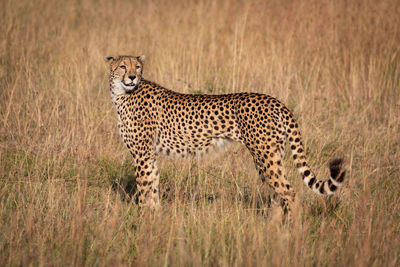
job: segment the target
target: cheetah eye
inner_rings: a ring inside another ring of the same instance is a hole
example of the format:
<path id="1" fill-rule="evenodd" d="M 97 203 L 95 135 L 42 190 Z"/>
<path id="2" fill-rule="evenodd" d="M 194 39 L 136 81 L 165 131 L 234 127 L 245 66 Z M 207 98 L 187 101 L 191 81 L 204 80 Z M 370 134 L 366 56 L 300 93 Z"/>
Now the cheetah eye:
<path id="1" fill-rule="evenodd" d="M 140 69 L 140 65 L 137 65 L 136 68 L 137 70 Z"/>
<path id="2" fill-rule="evenodd" d="M 125 65 L 121 65 L 120 68 L 126 70 L 126 66 Z"/>

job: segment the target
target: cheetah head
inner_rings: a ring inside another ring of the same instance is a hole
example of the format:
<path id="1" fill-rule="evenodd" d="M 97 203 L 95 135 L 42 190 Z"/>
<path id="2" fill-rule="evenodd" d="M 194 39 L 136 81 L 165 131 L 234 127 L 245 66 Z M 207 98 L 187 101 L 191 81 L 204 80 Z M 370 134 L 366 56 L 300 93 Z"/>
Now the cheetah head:
<path id="1" fill-rule="evenodd" d="M 115 57 L 109 56 L 105 57 L 105 62 L 109 63 L 110 69 L 110 77 L 111 90 L 112 94 L 117 95 L 125 94 L 130 92 L 134 90 L 138 85 L 142 79 L 143 65 L 145 60 L 145 56 L 143 55 L 138 57 L 134 56 L 121 56 Z"/>

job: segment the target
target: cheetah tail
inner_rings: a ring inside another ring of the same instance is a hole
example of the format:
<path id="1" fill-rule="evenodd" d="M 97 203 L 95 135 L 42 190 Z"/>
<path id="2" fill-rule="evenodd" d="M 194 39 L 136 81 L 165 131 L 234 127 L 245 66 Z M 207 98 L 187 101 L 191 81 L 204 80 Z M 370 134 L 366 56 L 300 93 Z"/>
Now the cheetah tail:
<path id="1" fill-rule="evenodd" d="M 316 193 L 323 195 L 330 195 L 334 193 L 342 184 L 345 177 L 346 172 L 344 166 L 344 160 L 340 158 L 333 159 L 329 164 L 330 172 L 330 178 L 324 181 L 317 179 L 315 175 L 307 164 L 304 149 L 298 129 L 297 130 L 296 136 L 289 137 L 290 145 L 294 162 L 298 171 L 302 177 L 304 184 L 306 185 Z"/>

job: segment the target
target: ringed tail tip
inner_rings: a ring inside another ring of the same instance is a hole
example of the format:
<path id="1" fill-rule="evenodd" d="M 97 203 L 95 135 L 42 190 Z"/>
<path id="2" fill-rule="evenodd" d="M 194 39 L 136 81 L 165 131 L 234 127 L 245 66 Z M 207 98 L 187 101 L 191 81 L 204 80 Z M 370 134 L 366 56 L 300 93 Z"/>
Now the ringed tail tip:
<path id="1" fill-rule="evenodd" d="M 344 160 L 341 158 L 336 158 L 331 161 L 329 165 L 331 177 L 330 178 L 330 183 L 329 187 L 332 187 L 331 191 L 335 191 L 337 186 L 338 187 L 341 186 L 341 185 L 344 180 L 346 172 L 344 164 Z"/>

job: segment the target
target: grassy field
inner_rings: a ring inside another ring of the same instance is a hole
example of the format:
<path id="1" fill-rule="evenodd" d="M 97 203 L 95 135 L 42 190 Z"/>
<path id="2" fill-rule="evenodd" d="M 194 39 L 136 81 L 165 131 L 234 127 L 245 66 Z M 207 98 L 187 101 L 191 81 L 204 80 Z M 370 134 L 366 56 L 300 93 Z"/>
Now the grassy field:
<path id="1" fill-rule="evenodd" d="M 274 266 L 400 266 L 400 3 L 396 0 L 322 1 L 318 0 L 220 1 L 94 1 L 0 0 L 0 265 L 97 265 Z M 298 193 L 301 205 L 294 214 L 293 225 L 282 224 L 278 210 L 266 206 L 268 191 L 261 183 L 250 155 L 243 146 L 234 145 L 224 152 L 201 159 L 178 160 L 160 157 L 162 209 L 154 214 L 141 214 L 129 194 L 134 180 L 133 160 L 119 137 L 116 125 L 116 113 L 111 103 L 104 55 L 146 54 L 145 77 L 171 89 L 188 93 L 223 93 L 247 91 L 266 93 L 278 97 L 293 111 L 301 127 L 310 165 L 320 179 L 328 178 L 327 162 L 334 157 L 346 158 L 348 173 L 344 186 L 336 196 L 328 199 L 319 197 L 303 186 L 290 157 L 284 159 L 288 177 Z"/>

